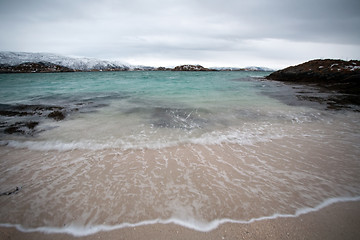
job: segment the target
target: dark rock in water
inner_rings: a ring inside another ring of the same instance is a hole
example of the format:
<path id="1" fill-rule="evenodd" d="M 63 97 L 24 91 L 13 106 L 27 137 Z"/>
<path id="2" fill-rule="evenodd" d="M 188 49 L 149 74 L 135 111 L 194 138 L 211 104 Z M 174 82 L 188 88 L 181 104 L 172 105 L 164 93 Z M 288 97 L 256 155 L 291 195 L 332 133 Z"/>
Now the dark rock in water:
<path id="1" fill-rule="evenodd" d="M 29 135 L 33 135 L 34 131 L 35 131 L 34 128 L 40 123 L 38 122 L 31 121 L 29 122 L 17 122 L 13 124 L 12 124 L 8 127 L 5 128 L 4 133 L 9 134 L 20 134 Z"/>
<path id="2" fill-rule="evenodd" d="M 30 113 L 26 112 L 12 111 L 4 110 L 0 110 L 0 116 L 6 116 L 10 117 L 17 116 L 22 116 L 33 115 Z"/>
<path id="3" fill-rule="evenodd" d="M 324 60 L 313 60 L 299 65 L 293 66 L 272 73 L 265 79 L 294 83 L 311 84 L 325 89 L 342 93 L 347 95 L 343 97 L 333 100 L 338 101 L 342 101 L 343 104 L 347 104 L 360 105 L 360 61 L 356 60 L 345 61 L 339 60 L 326 59 Z"/>
<path id="4" fill-rule="evenodd" d="M 60 106 L 46 105 L 16 105 L 14 108 L 14 109 L 22 111 L 45 111 L 60 110 L 64 108 Z"/>
<path id="5" fill-rule="evenodd" d="M 52 120 L 59 121 L 63 120 L 70 114 L 75 113 L 83 113 L 95 111 L 98 108 L 104 107 L 108 104 L 90 102 L 84 101 L 86 102 L 70 102 L 63 106 L 53 105 L 31 104 L 0 104 L 0 133 L 11 134 L 18 134 L 28 136 L 35 136 L 38 132 L 46 131 L 41 127 L 36 127 L 40 124 L 47 118 L 54 119 Z"/>
<path id="6" fill-rule="evenodd" d="M 48 117 L 53 119 L 57 121 L 63 120 L 65 117 L 64 113 L 60 111 L 55 111 L 51 112 L 48 116 Z"/>
<path id="7" fill-rule="evenodd" d="M 6 128 L 4 131 L 6 134 L 12 134 L 17 133 L 24 134 L 25 132 L 25 131 L 20 129 L 21 127 L 19 126 L 13 125 L 11 126 Z"/>
<path id="8" fill-rule="evenodd" d="M 46 111 L 62 110 L 64 108 L 59 106 L 43 105 L 14 105 L 16 106 L 2 104 L 0 107 L 0 116 L 14 117 L 15 116 L 20 117 L 37 115 L 41 115 Z"/>
<path id="9" fill-rule="evenodd" d="M 47 105 L 29 104 L 30 105 L 22 104 L 18 105 L 4 104 L 0 104 L 0 114 L 1 120 L 0 129 L 2 133 L 9 134 L 19 134 L 23 135 L 32 136 L 38 132 L 43 130 L 36 127 L 40 124 L 41 120 L 47 116 L 51 112 L 63 110 L 65 108 L 58 106 Z M 59 116 L 56 117 L 59 118 Z"/>
<path id="10" fill-rule="evenodd" d="M 39 123 L 40 122 L 28 122 L 24 124 L 26 125 L 25 126 L 30 129 L 34 129 Z"/>

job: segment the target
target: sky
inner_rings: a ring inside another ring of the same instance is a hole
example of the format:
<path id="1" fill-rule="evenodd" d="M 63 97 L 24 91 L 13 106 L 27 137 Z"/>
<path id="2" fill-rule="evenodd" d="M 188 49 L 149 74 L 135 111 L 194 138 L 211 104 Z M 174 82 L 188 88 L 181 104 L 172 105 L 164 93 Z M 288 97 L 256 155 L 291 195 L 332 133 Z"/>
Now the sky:
<path id="1" fill-rule="evenodd" d="M 0 51 L 45 52 L 69 56 L 90 57 L 108 60 L 116 60 L 135 65 L 160 66 L 174 66 L 182 64 L 200 64 L 206 67 L 235 67 L 260 66 L 278 69 L 297 64 L 313 59 L 335 58 L 347 60 L 360 59 L 360 0 L 354 0 L 176 0 L 33 0 L 0 0 Z"/>

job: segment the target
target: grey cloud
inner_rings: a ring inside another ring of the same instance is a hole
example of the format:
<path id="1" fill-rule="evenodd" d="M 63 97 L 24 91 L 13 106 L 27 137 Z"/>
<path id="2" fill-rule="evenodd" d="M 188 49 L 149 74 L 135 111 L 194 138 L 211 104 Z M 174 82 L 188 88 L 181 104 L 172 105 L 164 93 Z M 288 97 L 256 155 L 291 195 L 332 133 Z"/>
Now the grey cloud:
<path id="1" fill-rule="evenodd" d="M 43 51 L 97 57 L 117 57 L 127 59 L 141 58 L 141 54 L 151 57 L 173 59 L 180 58 L 206 60 L 210 57 L 219 57 L 218 62 L 226 62 L 230 59 L 237 59 L 236 55 L 243 55 L 250 59 L 246 54 L 252 54 L 258 56 L 265 55 L 270 52 L 274 54 L 274 59 L 286 59 L 291 53 L 281 52 L 281 45 L 276 45 L 276 49 L 267 44 L 274 40 L 289 42 L 295 47 L 300 46 L 307 51 L 305 42 L 311 45 L 324 43 L 329 45 L 328 56 L 338 56 L 339 51 L 333 51 L 329 46 L 349 46 L 353 52 L 350 57 L 347 50 L 344 57 L 359 58 L 360 32 L 356 29 L 360 24 L 360 2 L 356 0 L 304 0 L 300 1 L 264 0 L 243 1 L 237 0 L 186 0 L 180 1 L 166 0 L 139 0 L 125 1 L 107 0 L 103 1 L 87 0 L 72 1 L 68 0 L 47 1 L 43 0 L 0 0 L 0 30 L 3 34 L 0 38 L 0 50 L 31 51 Z M 326 56 L 326 52 L 318 52 L 319 57 Z M 308 57 L 314 57 L 313 52 L 309 52 Z M 219 59 L 226 56 L 228 59 Z"/>

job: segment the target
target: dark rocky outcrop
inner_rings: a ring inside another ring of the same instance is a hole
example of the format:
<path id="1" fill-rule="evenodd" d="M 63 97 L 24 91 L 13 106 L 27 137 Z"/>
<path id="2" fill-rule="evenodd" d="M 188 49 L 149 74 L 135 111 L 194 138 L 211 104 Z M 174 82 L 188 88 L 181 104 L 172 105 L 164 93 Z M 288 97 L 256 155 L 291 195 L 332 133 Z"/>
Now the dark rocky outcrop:
<path id="1" fill-rule="evenodd" d="M 12 124 L 8 127 L 4 129 L 4 133 L 8 134 L 12 134 L 16 133 L 21 134 L 32 135 L 35 131 L 35 129 L 34 129 L 39 123 L 40 122 L 31 121 L 29 122 L 17 122 L 14 124 Z"/>
<path id="2" fill-rule="evenodd" d="M 65 119 L 67 110 L 63 107 L 59 106 L 45 105 L 27 105 L 23 104 L 19 105 L 14 105 L 0 104 L 0 116 L 2 120 L 0 123 L 0 132 L 7 134 L 13 134 L 29 136 L 33 136 L 42 130 L 37 127 L 42 122 L 44 118 L 49 118 L 58 121 Z M 70 109 L 67 111 L 77 111 L 74 109 Z"/>
<path id="3" fill-rule="evenodd" d="M 360 61 L 354 60 L 349 61 L 337 60 L 325 59 L 327 60 L 314 60 L 298 65 L 289 67 L 272 73 L 266 77 L 267 79 L 283 81 L 287 82 L 308 83 L 312 83 L 317 84 L 324 87 L 331 88 L 347 93 L 353 93 L 360 94 Z"/>
<path id="4" fill-rule="evenodd" d="M 213 69 L 204 68 L 203 66 L 199 65 L 180 65 L 182 66 L 177 66 L 171 71 L 216 71 Z"/>
<path id="5" fill-rule="evenodd" d="M 272 73 L 265 79 L 275 80 L 292 83 L 310 84 L 314 86 L 317 86 L 328 91 L 334 91 L 344 94 L 341 96 L 337 97 L 336 101 L 346 105 L 350 104 L 355 105 L 360 105 L 360 61 L 356 60 L 345 61 L 341 60 L 326 59 L 324 60 L 312 60 L 299 65 L 293 66 Z"/>
<path id="6" fill-rule="evenodd" d="M 51 112 L 49 115 L 48 113 L 48 118 L 51 118 L 57 121 L 61 121 L 61 120 L 65 119 L 65 116 L 63 112 L 59 111 L 55 111 Z"/>
<path id="7" fill-rule="evenodd" d="M 25 105 L 23 104 L 14 106 L 1 104 L 0 107 L 0 116 L 15 117 L 13 116 L 21 117 L 28 116 L 39 115 L 39 116 L 46 112 L 58 111 L 63 109 L 64 108 L 60 106 L 42 105 Z"/>
<path id="8" fill-rule="evenodd" d="M 73 114 L 78 114 L 92 112 L 109 105 L 105 103 L 96 103 L 91 100 L 82 101 L 68 102 L 62 106 L 56 105 L 28 104 L 0 104 L 0 134 L 11 134 L 29 136 L 35 136 L 40 132 L 45 131 L 51 127 L 41 125 L 43 122 L 51 120 L 56 121 L 61 121 L 66 120 L 67 117 Z"/>

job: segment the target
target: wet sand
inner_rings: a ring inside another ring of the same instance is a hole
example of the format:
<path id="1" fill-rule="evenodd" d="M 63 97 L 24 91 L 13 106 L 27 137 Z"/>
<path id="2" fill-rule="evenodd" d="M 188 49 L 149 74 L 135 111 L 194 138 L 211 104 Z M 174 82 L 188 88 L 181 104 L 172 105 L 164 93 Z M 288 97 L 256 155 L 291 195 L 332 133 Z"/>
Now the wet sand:
<path id="1" fill-rule="evenodd" d="M 12 190 L 16 185 L 21 187 L 20 191 L 0 199 L 1 223 L 20 223 L 27 228 L 36 228 L 41 226 L 68 227 L 71 223 L 80 226 L 118 225 L 125 222 L 136 223 L 151 219 L 176 219 L 194 226 L 199 230 L 205 231 L 212 229 L 211 224 L 198 224 L 219 219 L 231 219 L 248 220 L 276 214 L 294 214 L 299 209 L 308 207 L 313 208 L 329 198 L 358 196 L 359 174 L 358 150 L 354 149 L 341 139 L 337 144 L 328 141 L 324 143 L 312 140 L 283 138 L 250 146 L 244 146 L 228 144 L 219 146 L 187 145 L 157 150 L 118 152 L 107 150 L 91 152 L 83 151 L 58 152 L 54 153 L 21 149 L 15 150 L 2 146 L 4 162 L 1 167 L 3 185 L 5 190 Z M 300 143 L 302 151 L 295 147 Z M 343 154 L 344 149 L 348 150 L 348 155 Z"/>
<path id="2" fill-rule="evenodd" d="M 113 226 L 123 222 L 138 223 L 150 219 L 177 219 L 190 224 L 196 229 L 206 231 L 212 227 L 192 224 L 192 220 L 203 220 L 208 221 L 228 219 L 240 220 L 261 219 L 267 216 L 276 217 L 276 213 L 299 216 L 297 210 L 308 207 L 317 209 L 325 199 L 336 198 L 359 196 L 359 149 L 350 143 L 357 143 L 356 135 L 347 134 L 342 136 L 334 135 L 338 132 L 326 131 L 327 135 L 319 134 L 319 141 L 315 135 L 287 137 L 250 145 L 225 144 L 212 146 L 189 144 L 181 146 L 158 149 L 136 150 L 120 152 L 108 149 L 96 151 L 75 150 L 55 153 L 22 149 L 14 150 L 7 146 L 1 146 L 4 162 L 2 168 L 4 185 L 22 187 L 18 192 L 1 198 L 1 213 L 0 218 L 2 223 L 21 223 L 24 227 L 33 229 L 43 225 L 72 231 L 69 224 L 84 226 Z M 237 238 L 254 239 L 286 239 L 290 233 L 289 239 L 300 239 L 307 233 L 306 239 L 313 239 L 317 237 L 324 239 L 345 239 L 341 235 L 353 234 L 360 224 L 360 202 L 351 202 L 332 205 L 317 212 L 308 214 L 295 218 L 285 218 L 242 224 L 225 224 L 209 232 L 198 232 L 171 224 L 156 224 L 125 228 L 107 232 L 102 232 L 76 239 L 177 239 L 207 239 Z M 12 228 L 1 228 L 1 239 L 71 239 L 71 235 L 61 234 L 21 233 Z"/>
<path id="3" fill-rule="evenodd" d="M 192 230 L 172 224 L 161 224 L 149 225 L 133 228 L 126 228 L 105 232 L 100 232 L 95 234 L 82 237 L 76 237 L 65 234 L 25 233 L 19 231 L 14 228 L 0 228 L 0 240 L 20 240 L 24 239 L 31 240 L 40 240 L 44 239 L 62 240 L 69 239 L 84 240 L 107 239 L 111 240 L 118 239 L 329 239 L 360 239 L 360 201 L 356 202 L 346 202 L 333 204 L 318 211 L 305 214 L 295 218 L 281 218 L 270 220 L 264 220 L 255 222 L 248 224 L 240 224 L 228 223 L 221 225 L 215 230 L 208 232 L 200 232 Z"/>

